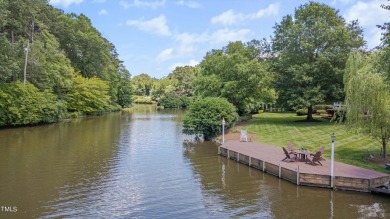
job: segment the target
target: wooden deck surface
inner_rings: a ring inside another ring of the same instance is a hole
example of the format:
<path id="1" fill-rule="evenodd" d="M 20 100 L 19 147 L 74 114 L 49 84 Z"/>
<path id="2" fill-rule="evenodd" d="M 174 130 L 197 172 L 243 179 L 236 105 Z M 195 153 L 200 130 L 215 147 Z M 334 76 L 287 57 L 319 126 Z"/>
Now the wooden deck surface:
<path id="1" fill-rule="evenodd" d="M 284 162 L 281 160 L 285 158 L 282 148 L 268 145 L 262 143 L 254 142 L 241 142 L 237 140 L 230 140 L 221 145 L 221 148 L 223 148 L 254 158 L 277 165 L 290 170 L 297 171 L 299 165 L 299 173 L 305 173 L 322 175 L 326 175 L 330 176 L 331 163 L 330 160 L 322 161 L 321 162 L 323 166 L 318 165 L 314 166 L 301 161 L 295 162 Z M 389 177 L 390 175 L 383 173 L 346 164 L 338 162 L 334 162 L 334 174 L 335 176 L 356 178 L 361 179 L 373 179 L 383 177 Z M 286 145 L 287 148 L 287 142 Z"/>

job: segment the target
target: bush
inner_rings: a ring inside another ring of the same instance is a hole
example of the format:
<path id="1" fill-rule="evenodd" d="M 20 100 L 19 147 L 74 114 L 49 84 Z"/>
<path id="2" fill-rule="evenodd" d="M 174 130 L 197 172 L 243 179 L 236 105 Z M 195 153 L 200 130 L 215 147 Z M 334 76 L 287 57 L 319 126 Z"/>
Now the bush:
<path id="1" fill-rule="evenodd" d="M 19 125 L 28 125 L 42 123 L 51 123 L 59 121 L 64 117 L 66 110 L 64 102 L 58 100 L 54 94 L 47 90 L 41 92 L 33 85 L 29 83 L 25 84 L 19 82 L 0 84 L 0 126 Z"/>
<path id="2" fill-rule="evenodd" d="M 152 99 L 150 97 L 146 96 L 133 96 L 132 98 L 134 103 L 139 104 L 153 104 L 156 102 L 152 101 Z"/>
<path id="3" fill-rule="evenodd" d="M 328 109 L 332 109 L 333 107 L 333 105 L 316 105 L 314 106 L 313 107 L 313 111 L 324 110 L 326 111 Z"/>
<path id="4" fill-rule="evenodd" d="M 165 108 L 180 108 L 181 106 L 181 99 L 180 101 L 179 97 L 170 96 L 166 96 L 161 98 L 158 100 L 158 106 L 163 106 Z"/>
<path id="5" fill-rule="evenodd" d="M 185 108 L 189 106 L 189 105 L 192 101 L 192 99 L 186 96 L 179 96 L 181 97 L 175 96 L 167 96 L 160 98 L 160 100 L 158 102 L 158 106 L 162 106 L 165 108 Z"/>
<path id="6" fill-rule="evenodd" d="M 203 134 L 205 140 L 209 140 L 213 139 L 216 135 L 222 131 L 221 122 L 222 118 L 224 118 L 226 123 L 225 127 L 228 128 L 232 126 L 234 122 L 238 119 L 238 115 L 235 107 L 224 98 L 214 97 L 208 97 L 206 98 L 201 98 L 190 104 L 189 108 L 186 113 L 183 120 L 183 133 L 188 134 Z"/>
<path id="7" fill-rule="evenodd" d="M 298 109 L 296 112 L 297 116 L 303 116 L 308 114 L 308 110 L 306 109 Z"/>
<path id="8" fill-rule="evenodd" d="M 325 110 L 317 110 L 316 113 L 320 115 L 322 114 L 326 114 L 328 112 Z"/>

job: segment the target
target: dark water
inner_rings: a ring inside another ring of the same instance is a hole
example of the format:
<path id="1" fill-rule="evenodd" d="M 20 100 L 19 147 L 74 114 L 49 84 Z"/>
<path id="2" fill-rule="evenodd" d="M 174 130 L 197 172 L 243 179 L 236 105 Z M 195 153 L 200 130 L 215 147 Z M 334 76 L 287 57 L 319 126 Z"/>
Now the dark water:
<path id="1" fill-rule="evenodd" d="M 211 143 L 195 143 L 191 138 L 182 134 L 181 118 L 184 112 L 171 110 L 157 111 L 152 107 L 140 107 L 131 113 L 113 113 L 103 116 L 69 121 L 56 124 L 33 127 L 0 130 L 0 218 L 390 218 L 390 197 L 376 195 L 297 186 L 217 155 L 217 147 Z"/>

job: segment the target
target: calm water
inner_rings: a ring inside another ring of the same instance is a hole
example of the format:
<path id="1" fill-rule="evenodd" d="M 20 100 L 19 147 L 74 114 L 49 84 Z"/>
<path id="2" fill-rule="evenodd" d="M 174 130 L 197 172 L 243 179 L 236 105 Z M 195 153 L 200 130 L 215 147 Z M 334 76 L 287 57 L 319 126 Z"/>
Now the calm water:
<path id="1" fill-rule="evenodd" d="M 390 218 L 390 198 L 371 194 L 337 191 L 306 187 L 298 187 L 275 177 L 226 159 L 217 155 L 217 147 L 210 142 L 196 143 L 189 137 L 182 134 L 181 118 L 184 112 L 168 110 L 157 111 L 152 107 L 140 107 L 132 113 L 113 113 L 103 116 L 69 121 L 56 124 L 32 127 L 9 129 L 0 129 L 0 218 L 236 218 Z"/>

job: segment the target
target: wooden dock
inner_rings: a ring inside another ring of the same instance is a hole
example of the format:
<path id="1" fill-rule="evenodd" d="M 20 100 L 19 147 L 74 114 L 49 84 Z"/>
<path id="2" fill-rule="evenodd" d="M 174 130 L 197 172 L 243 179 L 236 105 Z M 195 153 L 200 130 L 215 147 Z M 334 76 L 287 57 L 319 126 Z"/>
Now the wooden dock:
<path id="1" fill-rule="evenodd" d="M 226 142 L 219 147 L 219 151 L 220 155 L 239 162 L 289 181 L 298 185 L 312 186 L 319 187 L 331 188 L 331 178 L 330 174 L 331 164 L 330 160 L 321 161 L 323 166 L 318 165 L 314 166 L 303 162 L 283 162 L 282 159 L 285 158 L 282 148 L 255 142 L 241 142 L 237 140 L 231 140 Z M 372 188 L 386 184 L 390 181 L 390 175 L 383 173 L 354 166 L 338 162 L 334 162 L 334 174 L 333 189 L 349 190 L 365 192 L 370 192 Z"/>

